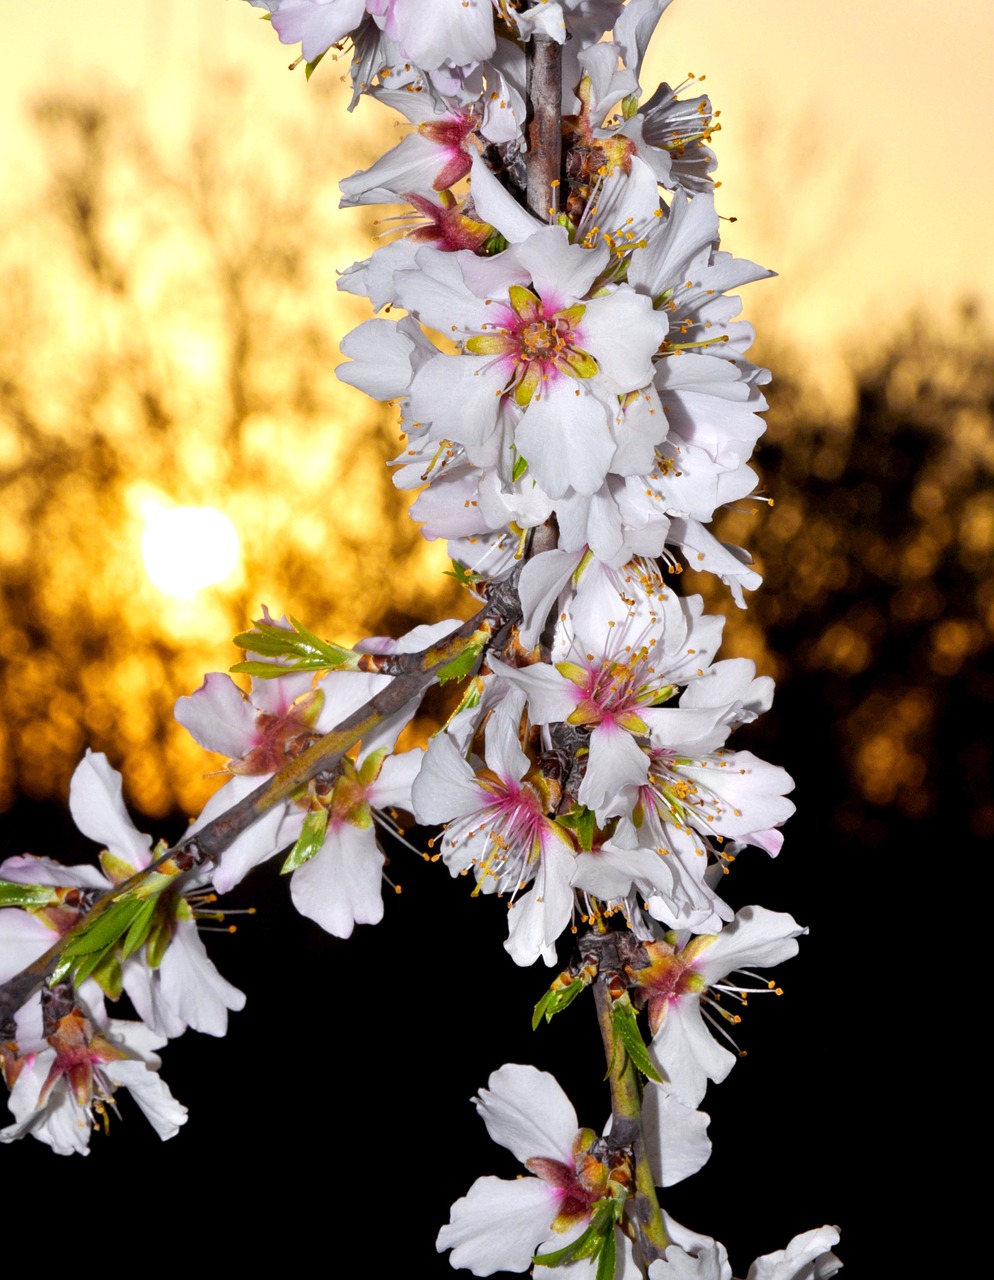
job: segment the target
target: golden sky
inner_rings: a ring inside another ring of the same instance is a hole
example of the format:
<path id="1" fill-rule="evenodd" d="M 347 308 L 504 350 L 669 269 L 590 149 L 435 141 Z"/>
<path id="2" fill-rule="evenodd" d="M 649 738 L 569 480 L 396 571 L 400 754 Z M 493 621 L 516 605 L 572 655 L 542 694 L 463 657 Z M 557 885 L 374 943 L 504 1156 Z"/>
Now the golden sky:
<path id="1" fill-rule="evenodd" d="M 0 243 L 11 367 L 29 379 L 44 448 L 34 470 L 6 489 L 0 563 L 12 702 L 0 718 L 0 758 L 8 729 L 19 745 L 5 752 L 25 776 L 0 775 L 0 809 L 19 785 L 64 795 L 70 770 L 86 745 L 115 752 L 131 793 L 148 812 L 195 811 L 204 791 L 203 759 L 172 720 L 172 701 L 239 656 L 227 641 L 267 604 L 293 612 L 322 635 L 342 640 L 447 614 L 443 577 L 430 602 L 413 568 L 417 538 L 382 465 L 397 439 L 390 417 L 334 378 L 335 343 L 366 314 L 364 302 L 334 290 L 335 273 L 369 251 L 360 236 L 380 210 L 336 210 L 335 179 L 370 161 L 377 136 L 392 144 L 388 112 L 366 101 L 348 118 L 323 90 L 345 71 L 325 62 L 309 85 L 257 12 L 238 0 L 2 0 L 0 182 L 7 234 Z M 789 422 L 817 424 L 811 381 L 844 397 L 852 385 L 837 351 L 875 350 L 898 334 L 915 306 L 932 322 L 930 333 L 965 349 L 956 301 L 972 295 L 994 316 L 994 167 L 986 119 L 986 71 L 994 59 L 994 2 L 965 0 L 941 13 L 934 0 L 838 0 L 823 6 L 791 0 L 675 0 L 654 40 L 644 81 L 702 76 L 721 117 L 718 150 L 725 247 L 780 271 L 780 278 L 748 289 L 745 306 L 760 332 L 792 340 L 804 362 L 771 359 L 775 369 L 802 369 L 805 401 Z M 96 89 L 136 95 L 149 127 L 175 151 L 166 159 L 119 145 L 129 131 L 113 127 L 102 227 L 130 286 L 119 297 L 104 278 L 79 270 L 66 224 L 37 199 L 42 154 L 26 108 L 33 99 Z M 142 511 L 218 503 L 242 538 L 241 577 L 188 601 L 167 600 L 142 569 Z M 238 329 L 224 308 L 218 269 L 230 254 L 247 277 L 258 263 L 262 292 L 244 303 L 251 339 L 235 405 L 226 375 Z M 205 129 L 216 242 L 175 196 L 197 154 L 181 142 L 193 122 Z M 938 429 L 964 467 L 992 454 L 989 418 L 979 408 Z M 974 494 L 977 520 L 948 519 L 949 530 L 977 528 L 975 558 L 989 566 L 991 513 L 985 497 Z M 955 378 L 970 379 L 964 404 L 981 406 L 986 353 L 977 348 Z M 14 468 L 24 443 L 14 414 L 0 421 L 0 462 Z M 943 368 L 934 335 L 915 356 L 935 383 Z M 242 68 L 248 93 L 212 94 L 212 82 Z M 291 280 L 265 274 L 284 252 L 307 267 Z M 929 500 L 921 509 L 936 547 L 947 546 Z M 973 636 L 965 608 L 950 606 L 955 635 Z M 147 386 L 170 432 L 165 436 L 137 390 Z M 392 557 L 404 559 L 407 596 L 386 571 Z M 91 640 L 86 660 L 62 642 L 79 631 Z M 152 235 L 145 253 L 126 252 L 142 227 Z M 51 653 L 40 647 L 23 614 L 52 640 Z M 339 484 L 340 450 L 348 450 L 347 485 Z M 842 560 L 817 550 L 818 571 Z M 91 397 L 80 407 L 70 399 L 78 383 Z M 104 476 L 108 449 L 118 473 Z"/>
<path id="2" fill-rule="evenodd" d="M 656 35 L 646 75 L 665 79 L 704 73 L 715 105 L 722 110 L 723 132 L 718 135 L 722 212 L 740 218 L 725 238 L 729 248 L 778 269 L 784 279 L 769 287 L 768 304 L 808 343 L 887 333 L 912 304 L 945 321 L 953 302 L 969 292 L 989 302 L 994 288 L 994 158 L 989 125 L 989 69 L 994 59 L 994 3 L 970 0 L 941 5 L 934 0 L 840 0 L 823 5 L 782 0 L 675 0 Z M 42 90 L 96 81 L 140 90 L 163 130 L 195 109 L 204 81 L 231 64 L 248 65 L 259 78 L 261 113 L 270 94 L 313 110 L 302 75 L 285 71 L 291 55 L 242 0 L 31 0 L 0 0 L 3 28 L 0 98 L 8 128 L 2 145 L 6 187 L 19 182 L 10 160 L 18 151 L 17 101 Z M 381 113 L 363 102 L 350 123 L 355 130 Z"/>

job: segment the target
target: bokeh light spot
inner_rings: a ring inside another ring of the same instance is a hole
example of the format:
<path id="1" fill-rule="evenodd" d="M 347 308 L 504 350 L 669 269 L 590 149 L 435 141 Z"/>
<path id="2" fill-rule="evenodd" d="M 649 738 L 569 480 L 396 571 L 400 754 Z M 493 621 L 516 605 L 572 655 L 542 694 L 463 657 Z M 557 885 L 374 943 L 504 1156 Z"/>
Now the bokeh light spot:
<path id="1" fill-rule="evenodd" d="M 238 533 L 228 517 L 213 507 L 180 506 L 169 508 L 151 505 L 145 510 L 145 528 L 141 543 L 143 564 L 150 580 L 163 593 L 178 599 L 191 599 L 202 589 L 221 582 L 231 574 L 238 564 L 240 549 Z"/>

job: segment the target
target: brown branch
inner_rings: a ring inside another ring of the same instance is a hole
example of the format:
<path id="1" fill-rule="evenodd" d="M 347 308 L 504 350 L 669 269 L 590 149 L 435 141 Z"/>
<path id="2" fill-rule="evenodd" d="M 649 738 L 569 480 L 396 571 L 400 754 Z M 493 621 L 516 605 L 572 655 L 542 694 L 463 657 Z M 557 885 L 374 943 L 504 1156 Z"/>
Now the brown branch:
<path id="1" fill-rule="evenodd" d="M 526 200 L 529 210 L 544 222 L 549 219 L 552 194 L 560 180 L 562 142 L 561 125 L 561 46 L 547 36 L 535 35 L 527 45 L 527 90 L 528 112 L 527 134 L 528 144 Z"/>
<path id="2" fill-rule="evenodd" d="M 372 730 L 433 684 L 440 671 L 460 656 L 474 642 L 490 638 L 521 617 L 516 571 L 507 581 L 489 586 L 489 603 L 445 638 L 417 653 L 398 656 L 398 663 L 407 669 L 329 733 L 320 738 L 266 782 L 200 830 L 189 835 L 129 879 L 96 900 L 83 919 L 31 965 L 0 987 L 0 1029 L 9 1025 L 17 1011 L 53 973 L 68 942 L 92 922 L 95 916 L 157 875 L 166 882 L 195 869 L 215 864 L 225 849 L 267 811 L 286 800 L 313 778 L 336 773 L 346 752 Z"/>

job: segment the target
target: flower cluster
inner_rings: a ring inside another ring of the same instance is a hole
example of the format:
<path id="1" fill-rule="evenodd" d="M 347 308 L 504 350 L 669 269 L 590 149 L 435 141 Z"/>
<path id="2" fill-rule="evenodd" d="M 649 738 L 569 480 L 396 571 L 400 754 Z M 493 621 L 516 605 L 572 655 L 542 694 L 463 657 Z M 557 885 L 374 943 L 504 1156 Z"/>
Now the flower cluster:
<path id="1" fill-rule="evenodd" d="M 364 94 L 406 114 L 412 130 L 371 167 L 342 181 L 343 205 L 405 204 L 411 211 L 395 241 L 345 271 L 338 284 L 381 310 L 344 339 L 340 379 L 398 407 L 407 444 L 394 463 L 397 486 L 421 491 L 411 510 L 428 539 L 445 539 L 457 573 L 482 607 L 467 623 L 447 621 L 342 649 L 269 612 L 241 638 L 250 690 L 215 672 L 175 712 L 199 745 L 222 756 L 228 778 L 174 849 L 156 848 L 132 826 L 107 759 L 89 753 L 74 777 L 70 800 L 77 826 L 103 846 L 98 870 L 24 857 L 0 865 L 0 978 L 19 993 L 26 966 L 48 985 L 14 996 L 0 1051 L 15 1119 L 0 1139 L 32 1133 L 62 1152 L 85 1151 L 91 1125 L 127 1086 L 162 1137 L 173 1135 L 186 1116 L 157 1078 L 154 1049 L 189 1026 L 219 1036 L 245 998 L 216 972 L 196 932 L 204 894 L 224 893 L 281 850 L 297 910 L 341 938 L 384 917 L 382 829 L 396 829 L 395 809 L 443 829 L 429 843 L 447 868 L 508 905 L 507 951 L 518 965 L 563 963 L 562 938 L 576 938 L 570 957 L 535 1010 L 537 1023 L 593 987 L 612 1087 L 612 1117 L 603 1132 L 583 1128 L 555 1079 L 531 1066 L 504 1065 L 474 1101 L 492 1137 L 516 1155 L 530 1177 L 476 1180 L 438 1236 L 438 1248 L 476 1275 L 540 1265 L 599 1280 L 730 1280 L 724 1247 L 669 1220 L 653 1193 L 699 1170 L 710 1154 L 702 1097 L 735 1063 L 724 1044 L 729 999 L 777 986 L 752 972 L 793 957 L 804 929 L 789 916 L 752 905 L 736 912 L 719 890 L 732 863 L 748 845 L 777 856 L 792 808 L 788 773 L 735 745 L 734 732 L 770 708 L 774 685 L 747 660 L 717 657 L 723 622 L 674 587 L 685 564 L 718 576 L 739 606 L 760 581 L 745 550 L 721 543 L 707 528 L 718 509 L 754 493 L 750 454 L 761 432 L 767 372 L 747 359 L 754 332 L 739 316 L 738 288 L 772 273 L 720 250 L 709 99 L 663 84 L 643 101 L 639 78 L 648 42 L 670 0 L 249 0 L 309 65 L 351 50 L 353 105 Z M 754 1262 L 749 1280 L 825 1280 L 837 1271 L 834 1228 L 821 1228 Z M 462 700 L 424 749 L 398 747 L 430 684 L 460 681 Z M 141 1022 L 112 1021 L 103 1003 L 127 993 Z"/>

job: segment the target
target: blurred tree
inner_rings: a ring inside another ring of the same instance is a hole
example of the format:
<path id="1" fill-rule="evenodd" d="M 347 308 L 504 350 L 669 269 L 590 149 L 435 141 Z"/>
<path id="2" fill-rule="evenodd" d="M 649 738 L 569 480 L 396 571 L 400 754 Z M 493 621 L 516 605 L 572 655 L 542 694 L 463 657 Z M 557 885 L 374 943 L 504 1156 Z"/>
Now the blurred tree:
<path id="1" fill-rule="evenodd" d="M 314 86 L 299 120 L 258 111 L 248 86 L 231 76 L 207 93 L 190 136 L 178 145 L 141 129 L 134 103 L 60 95 L 38 102 L 33 115 L 47 183 L 8 213 L 0 260 L 0 483 L 5 515 L 0 532 L 0 627 L 2 631 L 0 808 L 16 794 L 64 798 L 72 769 L 86 746 L 105 750 L 123 767 L 132 800 L 149 814 L 196 809 L 216 783 L 203 780 L 204 757 L 171 718 L 175 698 L 239 657 L 229 641 L 267 602 L 276 613 L 286 609 L 327 635 L 347 639 L 444 617 L 456 598 L 391 485 L 385 459 L 398 451 L 390 414 L 336 381 L 337 337 L 368 314 L 361 302 L 333 290 L 337 269 L 370 251 L 361 213 L 338 214 L 337 176 L 371 159 L 328 134 L 319 98 L 343 91 L 332 78 Z M 148 512 L 177 505 L 217 506 L 233 521 L 242 543 L 240 570 L 193 601 L 170 599 L 151 583 L 142 565 L 141 539 Z M 295 146 L 280 145 L 291 129 Z"/>
<path id="2" fill-rule="evenodd" d="M 726 638 L 731 653 L 749 653 L 779 681 L 774 712 L 755 728 L 766 743 L 809 744 L 786 764 L 824 809 L 826 800 L 836 832 L 869 847 L 895 838 L 894 819 L 932 819 L 967 839 L 994 835 L 994 809 L 989 792 L 991 753 L 989 728 L 994 682 L 990 661 L 994 616 L 994 339 L 972 306 L 964 303 L 952 337 L 917 319 L 854 364 L 850 409 L 810 419 L 799 358 L 780 352 L 771 361 L 781 371 L 758 461 L 775 508 L 768 514 L 728 513 L 720 535 L 752 549 L 766 580 L 744 614 L 730 609 Z M 722 598 L 702 576 L 700 584 L 719 608 Z"/>

